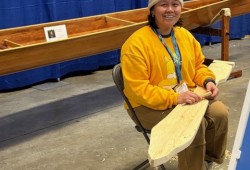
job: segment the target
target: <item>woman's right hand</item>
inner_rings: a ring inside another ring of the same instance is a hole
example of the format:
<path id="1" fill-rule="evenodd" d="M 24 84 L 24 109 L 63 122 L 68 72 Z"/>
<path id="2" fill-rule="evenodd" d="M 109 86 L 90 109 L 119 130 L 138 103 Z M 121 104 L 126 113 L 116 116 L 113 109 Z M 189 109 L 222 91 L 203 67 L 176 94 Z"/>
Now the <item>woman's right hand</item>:
<path id="1" fill-rule="evenodd" d="M 178 104 L 193 104 L 203 99 L 202 98 L 202 97 L 193 92 L 189 91 L 188 91 L 178 94 Z"/>

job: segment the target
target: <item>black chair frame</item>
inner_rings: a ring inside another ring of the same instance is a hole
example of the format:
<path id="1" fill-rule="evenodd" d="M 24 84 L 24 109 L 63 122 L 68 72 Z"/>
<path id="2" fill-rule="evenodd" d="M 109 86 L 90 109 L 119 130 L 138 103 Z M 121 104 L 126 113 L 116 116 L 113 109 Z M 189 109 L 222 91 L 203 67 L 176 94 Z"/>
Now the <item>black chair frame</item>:
<path id="1" fill-rule="evenodd" d="M 131 113 L 137 125 L 134 127 L 138 130 L 137 131 L 142 133 L 148 144 L 150 144 L 150 138 L 148 134 L 150 134 L 150 130 L 144 128 L 141 123 L 136 114 L 131 104 L 128 99 L 125 95 L 123 91 L 124 89 L 123 79 L 121 66 L 122 65 L 119 64 L 115 65 L 112 71 L 112 74 L 113 80 L 115 84 L 122 96 L 127 105 L 129 110 Z M 148 159 L 147 159 L 134 168 L 133 170 L 137 170 L 143 167 L 150 162 L 149 161 Z M 166 170 L 165 169 L 164 165 L 160 165 L 161 169 L 164 170 Z"/>

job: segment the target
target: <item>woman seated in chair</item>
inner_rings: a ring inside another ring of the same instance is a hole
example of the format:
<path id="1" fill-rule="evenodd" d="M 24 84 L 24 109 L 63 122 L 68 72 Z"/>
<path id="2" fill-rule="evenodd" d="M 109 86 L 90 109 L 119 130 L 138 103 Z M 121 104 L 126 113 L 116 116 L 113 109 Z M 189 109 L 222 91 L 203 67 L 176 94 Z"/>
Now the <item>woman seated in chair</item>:
<path id="1" fill-rule="evenodd" d="M 220 93 L 215 83 L 215 75 L 203 63 L 205 59 L 200 45 L 190 32 L 181 26 L 181 10 L 183 6 L 183 0 L 149 0 L 148 7 L 150 11 L 148 18 L 149 24 L 138 30 L 129 37 L 122 47 L 121 52 L 121 64 L 124 82 L 124 93 L 131 103 L 138 117 L 144 128 L 150 129 L 171 112 L 174 107 L 179 104 L 192 104 L 200 101 L 203 98 L 191 91 L 197 86 L 203 86 L 207 91 L 211 91 L 212 95 L 208 97 L 209 101 L 209 105 L 196 136 L 194 140 L 190 146 L 178 154 L 178 164 L 180 170 L 201 170 L 213 162 L 222 163 L 224 159 L 227 142 L 228 122 L 228 107 L 221 102 L 214 99 Z"/>

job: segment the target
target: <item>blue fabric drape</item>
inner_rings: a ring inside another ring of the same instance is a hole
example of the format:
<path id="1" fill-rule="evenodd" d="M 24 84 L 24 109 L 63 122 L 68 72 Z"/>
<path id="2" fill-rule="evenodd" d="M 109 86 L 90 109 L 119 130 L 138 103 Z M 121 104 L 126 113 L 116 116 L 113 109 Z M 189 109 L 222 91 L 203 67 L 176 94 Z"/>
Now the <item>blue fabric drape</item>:
<path id="1" fill-rule="evenodd" d="M 107 13 L 146 7 L 149 0 L 0 0 L 0 29 L 43 23 L 76 18 Z M 21 72 L 4 76 L 0 76 L 0 90 L 8 90 L 27 86 L 49 79 L 55 79 L 74 71 L 91 70 L 97 69 L 101 66 L 111 66 L 117 64 L 119 61 L 119 50 L 117 50 L 106 53 L 95 55 L 88 57 L 53 65 Z M 231 19 L 230 32 L 230 37 L 235 38 L 241 38 L 245 35 L 250 33 L 250 14 Z M 209 42 L 220 42 L 220 37 L 211 37 L 203 35 L 197 35 L 197 39 L 203 44 Z"/>
<path id="2" fill-rule="evenodd" d="M 1 29 L 34 24 L 49 22 L 68 19 L 79 17 L 87 16 L 96 14 L 98 9 L 93 0 L 24 0 L 2 0 L 0 3 L 0 17 L 1 15 L 0 27 Z"/>
<path id="3" fill-rule="evenodd" d="M 0 24 L 0 29 L 22 26 L 35 24 L 55 21 L 75 18 L 93 15 L 108 13 L 118 11 L 133 9 L 137 8 L 146 7 L 148 0 L 87 0 L 1 0 L 0 5 L 0 15 L 1 19 Z"/>

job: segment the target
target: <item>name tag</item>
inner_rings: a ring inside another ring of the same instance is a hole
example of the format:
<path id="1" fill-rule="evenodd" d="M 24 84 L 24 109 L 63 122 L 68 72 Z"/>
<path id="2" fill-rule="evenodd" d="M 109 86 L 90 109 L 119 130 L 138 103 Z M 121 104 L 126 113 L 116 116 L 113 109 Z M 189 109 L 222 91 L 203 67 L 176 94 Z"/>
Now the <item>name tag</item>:
<path id="1" fill-rule="evenodd" d="M 188 91 L 188 88 L 185 82 L 181 84 L 176 88 L 176 92 L 178 93 L 182 93 Z"/>

